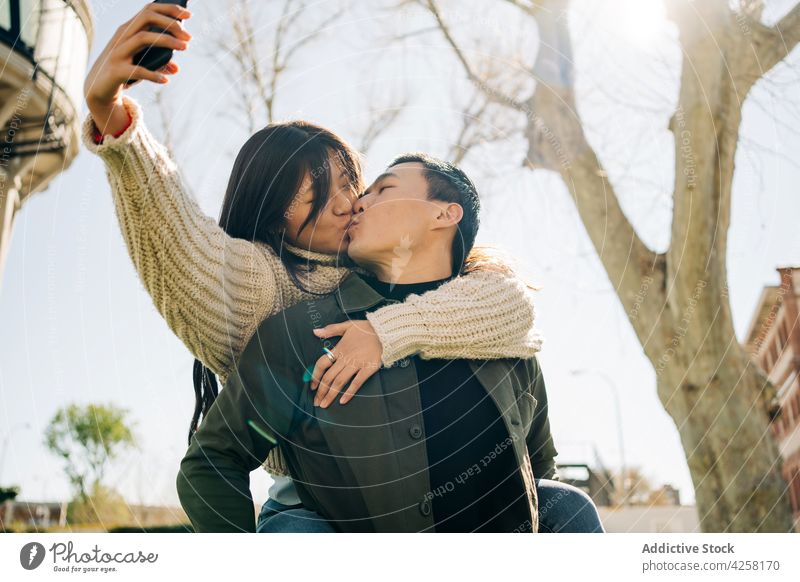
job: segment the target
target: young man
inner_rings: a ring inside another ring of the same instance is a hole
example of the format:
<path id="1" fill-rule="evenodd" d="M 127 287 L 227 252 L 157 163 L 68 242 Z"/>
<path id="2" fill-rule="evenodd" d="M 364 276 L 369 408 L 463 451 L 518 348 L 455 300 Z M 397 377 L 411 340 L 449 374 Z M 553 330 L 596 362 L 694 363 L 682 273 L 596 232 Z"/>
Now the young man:
<path id="1" fill-rule="evenodd" d="M 182 463 L 177 483 L 181 502 L 197 531 L 255 531 L 255 522 L 248 473 L 260 465 L 272 447 L 280 445 L 304 506 L 326 520 L 336 531 L 469 531 L 534 532 L 538 530 L 537 496 L 534 479 L 554 479 L 556 451 L 550 434 L 545 387 L 537 359 L 484 361 L 407 359 L 372 376 L 348 405 L 314 406 L 319 397 L 310 389 L 311 369 L 326 345 L 307 331 L 314 328 L 363 316 L 382 305 L 430 290 L 462 272 L 478 231 L 479 200 L 472 182 L 456 167 L 421 154 L 399 157 L 358 202 L 349 232 L 349 255 L 357 264 L 375 274 L 375 278 L 350 274 L 334 295 L 295 306 L 264 321 L 246 348 L 234 373 L 194 438 Z M 335 346 L 328 355 L 335 362 Z"/>

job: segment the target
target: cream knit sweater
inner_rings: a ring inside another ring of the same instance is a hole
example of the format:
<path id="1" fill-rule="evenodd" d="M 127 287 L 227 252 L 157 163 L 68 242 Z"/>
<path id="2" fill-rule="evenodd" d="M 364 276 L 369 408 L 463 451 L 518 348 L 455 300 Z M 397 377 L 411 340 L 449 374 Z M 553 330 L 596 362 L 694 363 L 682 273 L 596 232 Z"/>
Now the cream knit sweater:
<path id="1" fill-rule="evenodd" d="M 127 95 L 123 100 L 133 122 L 119 138 L 107 136 L 99 146 L 92 139 L 94 125 L 90 115 L 83 124 L 83 140 L 86 148 L 104 161 L 123 238 L 144 287 L 168 325 L 194 355 L 218 376 L 222 386 L 258 325 L 269 316 L 313 296 L 296 287 L 279 258 L 265 243 L 229 237 L 214 219 L 204 214 L 181 180 L 178 169 L 163 146 L 154 139 L 145 126 L 140 106 Z M 426 359 L 441 358 L 490 359 L 512 357 L 528 358 L 542 348 L 543 338 L 534 327 L 535 310 L 529 290 L 519 280 L 495 272 L 477 272 L 457 278 L 423 295 L 410 295 L 405 302 L 386 306 L 367 315 L 383 345 L 382 362 L 386 366 L 415 353 Z M 306 288 L 316 292 L 332 292 L 349 270 L 335 265 L 336 258 L 286 245 L 286 250 L 318 263 L 318 268 L 300 278 Z M 286 468 L 276 448 L 264 465 L 275 475 L 286 475 Z"/>

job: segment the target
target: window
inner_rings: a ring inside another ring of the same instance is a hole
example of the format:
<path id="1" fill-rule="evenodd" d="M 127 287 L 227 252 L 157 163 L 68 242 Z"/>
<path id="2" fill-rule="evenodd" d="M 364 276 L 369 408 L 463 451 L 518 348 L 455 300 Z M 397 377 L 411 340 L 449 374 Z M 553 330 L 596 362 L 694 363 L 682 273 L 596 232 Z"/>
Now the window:
<path id="1" fill-rule="evenodd" d="M 13 47 L 16 51 L 27 53 L 28 57 L 32 58 L 40 21 L 41 4 L 42 0 L 0 0 L 0 40 Z"/>
<path id="2" fill-rule="evenodd" d="M 0 0 L 0 28 L 10 31 L 12 22 L 11 19 L 11 4 L 10 0 Z"/>
<path id="3" fill-rule="evenodd" d="M 32 48 L 36 45 L 37 33 L 39 27 L 40 15 L 40 0 L 19 0 L 20 26 L 20 40 L 28 47 Z"/>

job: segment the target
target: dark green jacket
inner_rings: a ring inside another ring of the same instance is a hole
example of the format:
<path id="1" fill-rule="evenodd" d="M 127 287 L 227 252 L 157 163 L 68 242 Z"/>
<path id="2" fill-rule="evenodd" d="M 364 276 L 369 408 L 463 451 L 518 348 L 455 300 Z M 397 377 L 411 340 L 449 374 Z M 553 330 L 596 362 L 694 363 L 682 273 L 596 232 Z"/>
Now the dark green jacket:
<path id="1" fill-rule="evenodd" d="M 309 387 L 310 368 L 323 353 L 324 341 L 310 333 L 315 328 L 357 317 L 388 302 L 357 274 L 351 273 L 334 294 L 317 300 L 301 303 L 263 321 L 239 359 L 238 364 L 196 434 L 181 464 L 177 485 L 181 504 L 198 532 L 255 531 L 255 513 L 249 486 L 249 473 L 261 465 L 272 447 L 280 445 L 302 502 L 342 531 L 434 531 L 431 502 L 437 493 L 430 491 L 424 428 L 414 358 L 403 360 L 374 374 L 346 406 L 335 402 L 326 409 L 312 406 L 314 394 Z M 544 380 L 536 357 L 527 360 L 509 359 L 470 362 L 471 369 L 492 398 L 501 413 L 510 437 L 504 446 L 513 446 L 529 501 L 529 519 L 534 532 L 538 529 L 537 499 L 534 478 L 556 478 L 554 458 L 557 454 L 551 437 Z"/>

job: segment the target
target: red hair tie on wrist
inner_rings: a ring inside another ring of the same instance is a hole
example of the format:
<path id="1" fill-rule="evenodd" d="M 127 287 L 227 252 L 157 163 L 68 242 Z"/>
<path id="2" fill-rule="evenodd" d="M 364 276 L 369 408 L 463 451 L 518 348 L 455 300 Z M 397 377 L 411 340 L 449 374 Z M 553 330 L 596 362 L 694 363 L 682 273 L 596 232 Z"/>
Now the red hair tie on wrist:
<path id="1" fill-rule="evenodd" d="M 93 136 L 94 143 L 98 145 L 102 144 L 105 136 L 101 133 L 95 123 L 94 127 Z M 129 112 L 128 115 L 128 122 L 124 128 L 117 132 L 111 135 L 116 138 L 122 135 L 130 126 L 132 122 L 132 118 Z"/>

